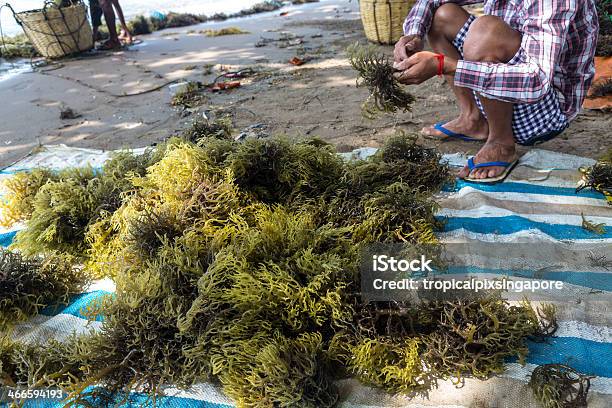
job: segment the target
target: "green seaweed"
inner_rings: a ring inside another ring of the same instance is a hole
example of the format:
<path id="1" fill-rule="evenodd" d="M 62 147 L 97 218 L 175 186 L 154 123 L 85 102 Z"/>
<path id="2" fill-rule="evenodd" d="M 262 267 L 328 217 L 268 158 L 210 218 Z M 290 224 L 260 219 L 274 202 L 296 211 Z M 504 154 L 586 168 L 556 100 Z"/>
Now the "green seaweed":
<path id="1" fill-rule="evenodd" d="M 504 370 L 504 360 L 510 357 L 518 357 L 522 362 L 527 353 L 526 338 L 539 337 L 547 326 L 555 324 L 554 315 L 545 314 L 552 321 L 540 321 L 529 303 L 511 307 L 497 295 L 490 295 L 479 299 L 458 299 L 446 301 L 429 301 L 418 304 L 381 302 L 371 303 L 361 308 L 355 316 L 361 337 L 352 351 L 357 355 L 356 359 L 351 359 L 352 371 L 367 382 L 384 388 L 392 392 L 420 392 L 429 390 L 436 378 L 449 378 L 459 383 L 464 376 L 471 376 L 481 379 L 485 379 Z"/>
<path id="2" fill-rule="evenodd" d="M 585 218 L 583 213 L 581 213 L 582 221 L 582 225 L 581 223 L 582 228 L 588 231 L 596 234 L 601 235 L 605 234 L 605 229 L 606 225 L 603 223 L 594 223 Z"/>
<path id="3" fill-rule="evenodd" d="M 224 139 L 228 140 L 231 139 L 232 127 L 232 122 L 230 117 L 223 117 L 213 121 L 202 118 L 198 118 L 191 122 L 189 126 L 181 133 L 181 138 L 190 142 L 197 143 L 201 140 L 207 138 Z"/>
<path id="4" fill-rule="evenodd" d="M 606 155 L 605 155 L 591 167 L 582 167 L 579 170 L 582 175 L 581 179 L 576 190 L 578 192 L 586 188 L 596 191 L 604 195 L 609 204 L 612 205 L 612 149 L 609 149 Z"/>
<path id="5" fill-rule="evenodd" d="M 4 383 L 58 386 L 70 393 L 67 403 L 98 406 L 128 402 L 131 390 L 144 393 L 154 402 L 169 383 L 184 388 L 203 381 L 217 381 L 240 407 L 332 407 L 339 398 L 333 381 L 348 374 L 392 392 L 427 392 L 439 378 L 487 377 L 501 371 L 505 357 L 526 355 L 526 338 L 540 339 L 554 332 L 553 309 L 545 308 L 541 317 L 526 303 L 512 307 L 498 297 L 413 304 L 393 302 L 364 303 L 360 295 L 360 257 L 363 247 L 375 242 L 425 244 L 440 248 L 434 232 L 438 228 L 432 196 L 448 178 L 448 166 L 439 163 L 439 153 L 416 144 L 414 138 L 405 134 L 390 138 L 375 156 L 355 163 L 343 161 L 331 146 L 317 139 L 294 141 L 280 137 L 237 143 L 198 124 L 196 143 L 175 137 L 140 160 L 128 154 L 105 165 L 100 173 L 89 169 L 72 170 L 76 176 L 46 181 L 33 196 L 33 211 L 20 244 L 36 253 L 60 248 L 78 254 L 88 275 L 112 277 L 116 285 L 115 295 L 105 297 L 83 312 L 92 319 L 104 317 L 100 331 L 69 339 L 67 344 L 49 343 L 46 348 L 1 341 L 0 380 Z M 30 241 L 49 225 L 56 227 L 53 245 Z"/>
<path id="6" fill-rule="evenodd" d="M 5 181 L 4 186 L 5 192 L 2 200 L 0 200 L 0 225 L 6 227 L 10 227 L 19 222 L 22 222 L 30 218 L 34 209 L 34 199 L 36 194 L 44 184 L 51 180 L 56 180 L 60 177 L 48 169 L 35 169 L 29 172 L 20 172 Z"/>
<path id="7" fill-rule="evenodd" d="M 533 392 L 538 402 L 545 408 L 583 408 L 587 407 L 587 397 L 590 386 L 590 379 L 593 378 L 582 374 L 569 366 L 561 364 L 544 364 L 535 368 L 531 375 L 529 385 Z"/>
<path id="8" fill-rule="evenodd" d="M 332 146 L 317 139 L 303 141 L 292 144 L 287 138 L 274 138 L 272 139 L 251 139 L 240 145 L 238 149 L 228 156 L 227 163 L 236 178 L 237 184 L 243 189 L 253 195 L 256 200 L 268 203 L 286 203 L 301 196 L 316 198 L 333 186 L 342 174 L 343 166 L 342 160 L 336 155 Z"/>
<path id="9" fill-rule="evenodd" d="M 34 172 L 19 183 L 9 181 L 9 185 L 16 186 L 11 197 L 27 197 L 26 203 L 17 203 L 17 207 L 11 206 L 11 199 L 7 209 L 11 220 L 16 218 L 26 222 L 26 228 L 18 232 L 12 247 L 30 256 L 58 251 L 78 257 L 83 257 L 87 248 L 85 235 L 89 226 L 119 208 L 124 194 L 133 188 L 130 178 L 144 173 L 145 169 L 157 159 L 153 151 L 148 151 L 144 154 L 137 156 L 126 152 L 117 154 L 105 164 L 100 173 L 91 168 L 68 169 L 58 173 L 43 183 L 48 173 Z"/>
<path id="10" fill-rule="evenodd" d="M 65 256 L 52 255 L 45 258 L 25 258 L 21 255 L 4 249 L 0 249 L 0 326 L 2 330 L 13 323 L 20 322 L 39 313 L 42 308 L 49 306 L 68 303 L 70 296 L 80 294 L 89 280 L 87 274 L 80 268 L 74 265 L 74 260 Z"/>
<path id="11" fill-rule="evenodd" d="M 218 30 L 210 29 L 200 31 L 200 33 L 205 35 L 209 37 L 214 37 L 230 35 L 239 35 L 250 34 L 250 32 L 241 29 L 237 27 L 226 27 Z"/>
<path id="12" fill-rule="evenodd" d="M 400 110 L 404 112 L 411 110 L 411 106 L 414 101 L 414 97 L 403 89 L 401 85 L 394 76 L 395 70 L 389 58 L 383 54 L 373 45 L 361 46 L 358 44 L 354 44 L 347 49 L 350 64 L 358 73 L 360 78 L 357 82 L 357 86 L 364 86 L 369 89 L 370 95 L 362 106 L 362 113 L 366 118 L 373 119 L 380 113 L 394 113 Z"/>
<path id="13" fill-rule="evenodd" d="M 141 35 L 150 34 L 153 30 L 151 26 L 150 20 L 142 15 L 138 15 L 128 22 L 128 29 L 132 35 Z"/>
<path id="14" fill-rule="evenodd" d="M 173 96 L 171 100 L 171 105 L 175 107 L 179 107 L 183 109 L 187 109 L 194 108 L 201 105 L 206 100 L 206 96 L 203 93 L 203 85 L 198 82 L 190 81 L 180 88 Z"/>
<path id="15" fill-rule="evenodd" d="M 25 34 L 20 34 L 12 37 L 5 37 L 0 40 L 0 57 L 8 60 L 18 58 L 31 58 L 40 56 Z"/>

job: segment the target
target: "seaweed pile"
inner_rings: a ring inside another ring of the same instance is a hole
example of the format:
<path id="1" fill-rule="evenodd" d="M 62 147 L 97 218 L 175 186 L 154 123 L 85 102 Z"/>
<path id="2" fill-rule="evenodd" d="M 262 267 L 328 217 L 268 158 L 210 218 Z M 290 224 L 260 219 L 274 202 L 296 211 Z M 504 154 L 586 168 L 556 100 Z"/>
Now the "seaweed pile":
<path id="1" fill-rule="evenodd" d="M 580 168 L 580 172 L 582 173 L 582 178 L 578 184 L 576 191 L 576 193 L 586 188 L 602 193 L 610 205 L 612 205 L 612 149 L 609 149 L 607 153 L 591 167 Z"/>
<path id="2" fill-rule="evenodd" d="M 237 27 L 227 27 L 222 29 L 214 30 L 215 29 L 202 30 L 201 33 L 204 34 L 209 37 L 215 37 L 229 35 L 238 35 L 249 34 L 249 32 L 241 29 Z"/>
<path id="3" fill-rule="evenodd" d="M 55 255 L 44 258 L 39 257 L 28 259 L 19 254 L 0 249 L 0 330 L 4 330 L 10 325 L 24 320 L 39 313 L 42 308 L 63 303 L 67 304 L 72 295 L 81 294 L 88 281 L 88 277 L 81 268 L 75 267 L 74 260 L 67 256 L 61 256 Z"/>
<path id="4" fill-rule="evenodd" d="M 83 259 L 86 246 L 84 241 L 85 233 L 89 226 L 106 215 L 113 212 L 120 206 L 123 195 L 133 188 L 129 180 L 131 176 L 144 174 L 146 168 L 156 160 L 156 152 L 151 150 L 142 155 L 136 156 L 126 152 L 119 153 L 106 163 L 101 171 L 97 171 L 90 167 L 69 169 L 58 172 L 43 169 L 20 173 L 6 182 L 7 193 L 0 205 L 2 212 L 1 223 L 6 226 L 25 221 L 27 227 L 17 233 L 13 247 L 28 256 L 42 255 L 60 252 Z"/>
<path id="5" fill-rule="evenodd" d="M 180 136 L 183 140 L 194 143 L 210 138 L 217 139 L 231 139 L 232 125 L 231 117 L 222 117 L 213 121 L 203 118 L 197 118 L 191 122 L 187 128 L 182 132 Z"/>
<path id="6" fill-rule="evenodd" d="M 597 44 L 596 55 L 602 57 L 612 56 L 612 0 L 597 0 L 596 4 L 599 20 L 599 36 Z"/>
<path id="7" fill-rule="evenodd" d="M 571 367 L 561 364 L 547 364 L 536 367 L 532 373 L 529 385 L 533 391 L 536 398 L 543 408 L 587 408 L 587 397 L 590 386 L 590 377 L 580 373 Z"/>
<path id="8" fill-rule="evenodd" d="M 414 101 L 414 97 L 410 94 L 403 90 L 402 86 L 393 75 L 395 71 L 389 58 L 377 50 L 375 46 L 371 45 L 361 46 L 358 44 L 354 44 L 347 49 L 350 65 L 358 72 L 360 79 L 357 83 L 358 86 L 366 86 L 371 94 L 362 106 L 362 112 L 365 117 L 370 118 L 374 118 L 379 112 L 388 113 L 394 113 L 400 110 L 405 112 L 411 110 L 411 106 Z"/>
<path id="9" fill-rule="evenodd" d="M 37 56 L 38 54 L 34 47 L 25 35 L 26 34 L 21 34 L 8 38 L 3 38 L 0 44 L 0 57 L 8 60 L 18 58 L 31 58 Z"/>
<path id="10" fill-rule="evenodd" d="M 205 380 L 218 382 L 239 407 L 331 407 L 339 400 L 334 380 L 350 375 L 393 392 L 427 392 L 439 378 L 485 377 L 503 370 L 505 357 L 525 358 L 527 338 L 540 339 L 555 325 L 553 309 L 543 309 L 545 326 L 528 303 L 511 306 L 498 296 L 417 303 L 387 302 L 363 303 L 360 294 L 359 266 L 361 249 L 378 242 L 439 245 L 433 232 L 440 226 L 434 217 L 436 206 L 431 197 L 448 179 L 449 172 L 436 151 L 418 145 L 410 135 L 396 135 L 368 161 L 344 162 L 330 145 L 315 138 L 294 142 L 284 138 L 255 139 L 237 143 L 225 131 L 209 133 L 210 124 L 199 124 L 195 144 L 190 137 L 172 139 L 145 160 L 133 159 L 141 165 L 117 166 L 130 160 L 115 161 L 114 183 L 119 186 L 112 207 L 97 199 L 109 167 L 83 184 L 68 178 L 44 183 L 35 194 L 28 229 L 55 224 L 55 214 L 42 219 L 41 208 L 57 214 L 55 206 L 47 206 L 50 186 L 66 185 L 73 208 L 84 208 L 78 233 L 56 251 L 81 254 L 87 274 L 113 277 L 117 291 L 88 309 L 91 318 L 104 317 L 101 331 L 40 347 L 0 339 L 0 384 L 59 386 L 71 393 L 68 401 L 98 406 L 129 400 L 131 391 L 138 390 L 155 399 L 169 383 L 183 388 Z M 26 232 L 18 246 L 32 241 L 35 234 Z M 91 211 L 101 205 L 106 211 Z"/>

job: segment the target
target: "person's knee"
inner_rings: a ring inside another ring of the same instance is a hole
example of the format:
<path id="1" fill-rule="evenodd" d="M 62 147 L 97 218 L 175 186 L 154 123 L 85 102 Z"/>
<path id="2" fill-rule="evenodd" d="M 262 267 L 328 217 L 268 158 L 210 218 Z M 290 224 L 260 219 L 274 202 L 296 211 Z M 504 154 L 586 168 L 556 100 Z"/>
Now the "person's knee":
<path id="1" fill-rule="evenodd" d="M 471 24 L 465 39 L 463 47 L 464 59 L 471 61 L 492 62 L 496 63 L 501 62 L 508 62 L 518 52 L 521 42 L 521 35 L 509 26 L 500 18 L 493 16 L 483 16 L 478 18 Z"/>
<path id="2" fill-rule="evenodd" d="M 436 9 L 429 34 L 431 36 L 443 36 L 449 39 L 453 39 L 461 28 L 469 16 L 469 14 L 461 7 L 453 3 L 446 3 Z"/>

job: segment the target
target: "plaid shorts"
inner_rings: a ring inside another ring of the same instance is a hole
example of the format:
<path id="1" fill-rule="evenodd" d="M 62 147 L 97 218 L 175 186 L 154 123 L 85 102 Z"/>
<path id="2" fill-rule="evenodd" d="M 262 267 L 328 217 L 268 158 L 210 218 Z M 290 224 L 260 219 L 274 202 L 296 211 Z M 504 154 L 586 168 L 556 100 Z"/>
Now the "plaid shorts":
<path id="1" fill-rule="evenodd" d="M 523 145 L 531 145 L 551 139 L 557 136 L 565 130 L 569 124 L 565 114 L 562 112 L 557 92 L 553 87 L 544 98 L 535 103 L 527 104 L 514 104 L 513 109 L 513 119 L 512 124 L 514 137 L 517 143 Z M 470 25 L 476 20 L 476 16 L 470 15 L 470 16 L 453 41 L 453 43 L 463 59 L 463 45 Z M 508 63 L 511 65 L 526 62 L 526 56 L 524 51 L 521 47 L 517 53 Z M 474 90 L 474 98 L 479 109 L 486 118 L 486 115 L 483 108 L 478 94 Z"/>

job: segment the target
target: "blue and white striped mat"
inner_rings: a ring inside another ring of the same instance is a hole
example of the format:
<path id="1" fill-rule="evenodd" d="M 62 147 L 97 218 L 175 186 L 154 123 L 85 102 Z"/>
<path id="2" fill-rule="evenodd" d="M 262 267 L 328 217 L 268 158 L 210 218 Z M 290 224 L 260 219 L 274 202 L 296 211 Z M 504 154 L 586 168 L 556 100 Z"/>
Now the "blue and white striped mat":
<path id="1" fill-rule="evenodd" d="M 445 230 L 439 235 L 444 243 L 492 243 L 500 249 L 491 253 L 503 253 L 504 246 L 518 243 L 527 244 L 531 252 L 519 260 L 496 255 L 496 259 L 474 259 L 469 272 L 478 275 L 501 275 L 564 281 L 568 289 L 563 295 L 551 293 L 546 301 L 556 301 L 560 323 L 556 336 L 546 343 L 530 343 L 526 366 L 510 361 L 507 372 L 484 382 L 467 378 L 464 387 L 457 388 L 449 381 L 441 381 L 427 398 L 394 396 L 364 386 L 353 380 L 340 380 L 341 407 L 463 407 L 474 406 L 523 408 L 536 405 L 526 384 L 530 373 L 537 365 L 548 363 L 566 363 L 584 373 L 596 376 L 592 383 L 588 407 L 608 407 L 612 406 L 612 280 L 612 270 L 591 265 L 587 260 L 591 256 L 607 255 L 612 262 L 612 209 L 600 194 L 588 190 L 575 194 L 578 167 L 593 164 L 593 160 L 535 149 L 522 158 L 521 163 L 506 182 L 489 186 L 460 181 L 455 186 L 440 193 L 437 199 L 442 208 L 438 215 L 446 220 Z M 19 326 L 15 335 L 29 341 L 40 341 L 53 337 L 61 340 L 74 331 L 80 332 L 99 327 L 102 322 L 87 322 L 80 309 L 115 289 L 111 281 L 95 282 L 88 292 L 74 298 L 70 305 L 58 311 L 45 310 L 42 314 Z M 70 148 L 63 146 L 48 146 L 0 172 L 0 181 L 16 172 L 38 167 L 61 168 L 87 165 L 99 168 L 109 154 L 94 150 Z M 214 384 L 200 384 L 187 390 L 167 389 L 167 397 L 157 401 L 159 407 L 230 407 L 235 405 Z M 606 224 L 604 234 L 598 235 L 582 229 L 582 213 L 590 222 Z M 8 246 L 13 238 L 18 226 L 12 231 L 0 230 L 0 246 Z M 451 165 L 462 166 L 466 158 L 460 155 L 448 155 L 444 157 Z M 359 149 L 352 156 L 363 157 L 372 153 L 372 149 Z M 45 407 L 56 406 L 49 400 Z"/>

